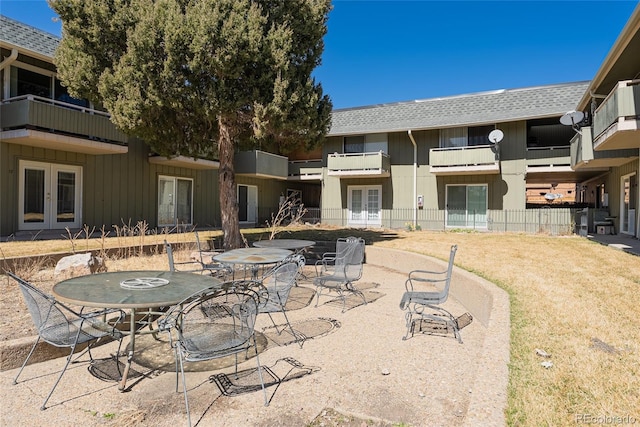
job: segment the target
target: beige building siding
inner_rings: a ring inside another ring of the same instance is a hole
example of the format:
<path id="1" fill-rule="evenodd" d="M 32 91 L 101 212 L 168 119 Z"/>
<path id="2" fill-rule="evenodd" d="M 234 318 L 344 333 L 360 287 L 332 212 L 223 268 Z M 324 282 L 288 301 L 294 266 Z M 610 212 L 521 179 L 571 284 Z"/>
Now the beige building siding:
<path id="1" fill-rule="evenodd" d="M 438 176 L 430 172 L 429 161 L 430 150 L 439 147 L 439 130 L 428 130 L 411 132 L 416 145 L 417 165 L 414 178 L 414 146 L 407 132 L 388 133 L 388 151 L 391 161 L 391 176 L 387 178 L 340 178 L 327 175 L 326 167 L 323 173 L 322 204 L 324 212 L 330 211 L 331 221 L 337 218 L 334 210 L 348 208 L 347 193 L 348 185 L 382 185 L 382 203 L 383 225 L 395 227 L 403 227 L 404 223 L 413 219 L 414 199 L 419 195 L 423 196 L 423 204 L 422 211 L 446 209 L 446 185 L 457 184 L 487 184 L 489 210 L 524 210 L 526 205 L 526 121 L 496 124 L 506 135 L 500 145 L 501 155 L 499 174 L 454 175 Z M 342 136 L 328 137 L 324 146 L 323 159 L 333 152 L 342 153 Z M 392 224 L 391 217 L 395 219 Z"/>
<path id="2" fill-rule="evenodd" d="M 0 186 L 2 193 L 2 218 L 0 222 L 0 235 L 10 234 L 18 229 L 18 205 L 19 196 L 18 173 L 19 161 L 23 160 L 70 165 L 82 166 L 82 223 L 98 229 L 104 225 L 106 230 L 111 230 L 113 226 L 136 225 L 138 221 L 146 221 L 150 227 L 157 227 L 158 176 L 162 175 L 193 179 L 193 223 L 200 225 L 219 225 L 220 221 L 217 174 L 217 170 L 200 170 L 151 164 L 147 161 L 149 149 L 142 141 L 130 141 L 128 153 L 112 155 L 92 155 L 4 143 L 0 144 L 2 175 Z"/>
<path id="3" fill-rule="evenodd" d="M 610 173 L 606 176 L 605 188 L 608 193 L 609 203 L 608 209 L 610 215 L 616 218 L 614 221 L 616 233 L 620 231 L 620 226 L 621 190 L 621 180 L 623 176 L 636 173 L 636 183 L 640 177 L 640 160 L 636 159 L 619 167 L 612 167 Z M 635 192 L 637 204 L 636 202 L 636 231 L 638 226 L 638 216 L 639 214 L 637 205 L 638 203 L 638 187 L 630 189 Z"/>
<path id="4" fill-rule="evenodd" d="M 492 189 L 493 195 L 490 199 L 489 209 L 498 210 L 521 210 L 526 208 L 526 143 L 527 139 L 526 130 L 526 122 L 522 121 L 497 124 L 497 128 L 501 129 L 504 133 L 504 138 L 500 143 L 500 165 L 501 173 L 499 182 L 495 182 Z"/>

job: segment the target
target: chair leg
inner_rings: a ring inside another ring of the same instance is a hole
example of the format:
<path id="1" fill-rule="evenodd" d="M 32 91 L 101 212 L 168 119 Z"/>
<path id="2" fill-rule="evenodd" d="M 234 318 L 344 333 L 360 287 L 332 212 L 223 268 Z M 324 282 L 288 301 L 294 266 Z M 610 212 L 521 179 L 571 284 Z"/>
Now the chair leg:
<path id="1" fill-rule="evenodd" d="M 318 307 L 319 301 L 319 299 L 322 293 L 322 286 L 320 285 L 316 285 L 316 302 L 315 307 Z"/>
<path id="2" fill-rule="evenodd" d="M 262 388 L 265 402 L 265 406 L 269 406 L 269 402 L 267 396 L 263 377 L 261 367 L 257 350 L 257 343 L 255 333 L 253 336 L 254 344 L 255 349 L 256 347 L 256 359 L 258 372 L 261 383 Z M 237 370 L 237 366 L 236 364 L 236 368 Z"/>
<path id="3" fill-rule="evenodd" d="M 186 413 L 187 411 L 188 425 L 189 427 L 191 426 L 190 409 L 188 399 L 188 395 L 185 375 L 184 370 L 184 364 L 182 356 L 180 352 L 179 359 L 179 363 L 181 374 L 183 386 L 183 390 L 185 401 Z"/>
<path id="4" fill-rule="evenodd" d="M 412 337 L 413 335 L 413 327 L 412 312 L 408 311 L 405 316 L 406 321 L 407 331 L 405 335 L 402 339 L 406 341 L 409 337 L 410 333 Z"/>
<path id="5" fill-rule="evenodd" d="M 283 306 L 282 311 L 282 312 L 285 318 L 287 325 L 288 325 L 292 335 L 299 344 L 302 349 L 305 339 L 304 335 L 302 337 L 297 334 L 294 330 L 290 322 L 286 313 L 286 311 Z M 284 332 L 284 327 L 283 330 Z"/>
<path id="6" fill-rule="evenodd" d="M 27 357 L 23 363 L 18 373 L 14 379 L 13 384 L 17 384 L 18 377 L 20 376 L 23 370 L 34 351 L 36 347 L 40 340 L 40 336 L 38 336 Z"/>
<path id="7" fill-rule="evenodd" d="M 69 355 L 67 358 L 65 365 L 52 388 L 43 403 L 40 409 L 45 411 L 46 407 L 46 404 L 50 398 L 65 372 L 71 362 L 74 353 L 75 347 L 76 346 L 73 346 Z"/>

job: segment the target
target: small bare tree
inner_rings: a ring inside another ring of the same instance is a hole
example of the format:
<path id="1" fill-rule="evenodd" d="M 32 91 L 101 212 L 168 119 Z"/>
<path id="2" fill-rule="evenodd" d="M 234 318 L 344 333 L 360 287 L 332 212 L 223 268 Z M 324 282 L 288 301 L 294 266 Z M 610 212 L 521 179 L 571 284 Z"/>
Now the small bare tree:
<path id="1" fill-rule="evenodd" d="M 267 225 L 270 230 L 269 240 L 273 240 L 276 236 L 285 229 L 287 225 L 293 225 L 301 223 L 303 218 L 307 211 L 297 193 L 291 193 L 286 198 L 282 198 L 276 213 L 272 214 L 271 221 L 267 221 Z"/>

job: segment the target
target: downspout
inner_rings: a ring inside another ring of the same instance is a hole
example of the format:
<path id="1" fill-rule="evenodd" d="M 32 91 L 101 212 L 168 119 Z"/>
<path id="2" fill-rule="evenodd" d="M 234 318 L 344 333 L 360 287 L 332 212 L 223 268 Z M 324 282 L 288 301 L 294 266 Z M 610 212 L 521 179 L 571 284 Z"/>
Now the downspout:
<path id="1" fill-rule="evenodd" d="M 12 50 L 10 56 L 5 59 L 1 62 L 0 63 L 0 70 L 4 69 L 6 67 L 12 63 L 17 59 L 18 55 L 18 51 L 16 48 L 12 48 Z"/>
<path id="2" fill-rule="evenodd" d="M 413 200 L 413 226 L 415 230 L 417 223 L 417 145 L 410 129 L 407 131 L 410 139 L 413 145 L 413 195 L 414 195 Z"/>
<path id="3" fill-rule="evenodd" d="M 0 62 L 0 70 L 4 69 L 13 63 L 17 59 L 18 55 L 18 51 L 16 48 L 12 48 L 10 56 L 9 56 Z M 5 81 L 0 81 L 0 90 L 7 93 L 3 93 L 3 98 L 5 99 L 10 97 L 10 89 L 9 84 L 5 85 Z M 9 77 L 9 73 L 5 73 L 5 79 L 3 79 L 8 81 Z"/>

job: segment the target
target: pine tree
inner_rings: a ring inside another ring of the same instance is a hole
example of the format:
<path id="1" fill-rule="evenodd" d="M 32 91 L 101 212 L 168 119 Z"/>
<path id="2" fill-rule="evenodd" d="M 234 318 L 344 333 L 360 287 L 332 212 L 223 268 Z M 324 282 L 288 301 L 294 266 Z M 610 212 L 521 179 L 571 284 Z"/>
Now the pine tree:
<path id="1" fill-rule="evenodd" d="M 280 155 L 301 148 L 311 149 L 320 144 L 330 125 L 331 101 L 311 75 L 320 62 L 331 0 L 50 0 L 50 5 L 62 20 L 62 40 L 54 57 L 59 77 L 72 96 L 86 98 L 107 109 L 114 124 L 128 134 L 144 140 L 154 152 L 164 156 L 217 157 L 219 161 L 219 191 L 225 250 L 242 246 L 235 186 L 234 155 L 236 148 L 249 149 L 257 146 Z"/>

